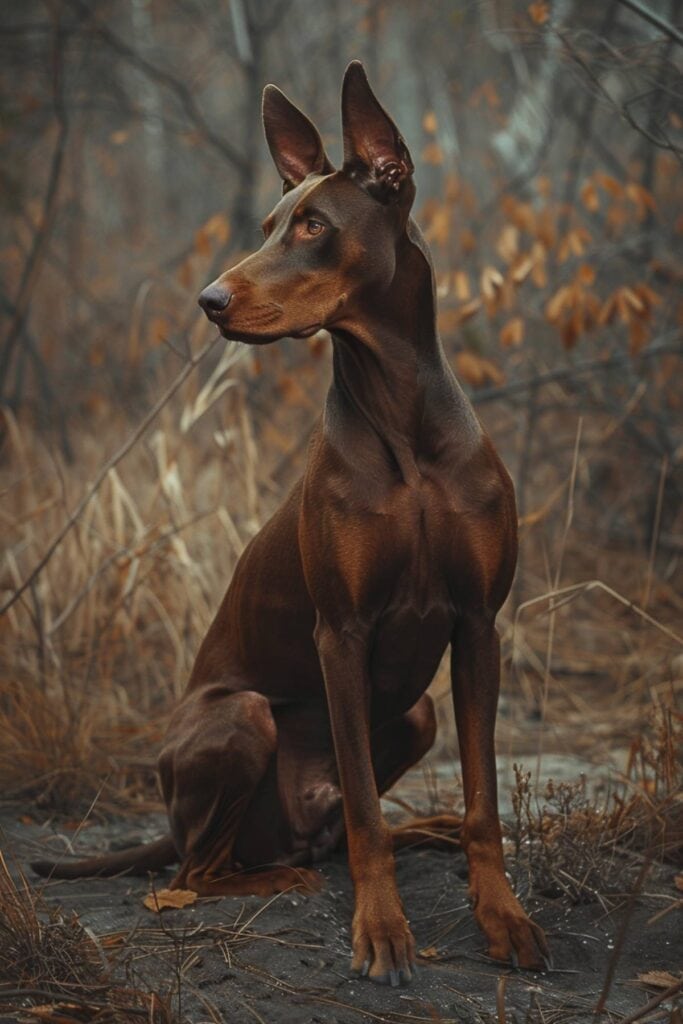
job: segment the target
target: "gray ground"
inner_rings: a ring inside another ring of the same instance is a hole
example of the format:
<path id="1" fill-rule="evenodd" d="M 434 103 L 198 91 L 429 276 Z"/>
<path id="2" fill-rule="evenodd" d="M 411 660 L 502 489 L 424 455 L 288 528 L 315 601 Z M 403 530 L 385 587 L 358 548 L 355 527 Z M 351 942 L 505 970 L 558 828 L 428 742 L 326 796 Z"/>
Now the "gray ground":
<path id="1" fill-rule="evenodd" d="M 489 960 L 467 904 L 465 859 L 462 853 L 409 850 L 397 855 L 398 882 L 420 951 L 427 951 L 412 986 L 394 990 L 349 977 L 349 926 L 353 904 L 347 868 L 342 854 L 322 867 L 328 886 L 318 895 L 284 894 L 268 902 L 256 898 L 203 900 L 181 910 L 168 910 L 158 917 L 141 904 L 151 882 L 141 878 L 46 883 L 45 898 L 76 914 L 127 965 L 128 981 L 163 993 L 174 989 L 177 1009 L 179 976 L 181 1021 L 265 1022 L 271 1024 L 390 1022 L 500 1022 L 495 993 L 504 998 L 508 1021 L 594 1021 L 592 1010 L 599 996 L 628 899 L 617 899 L 610 913 L 598 902 L 572 907 L 560 899 L 526 899 L 527 908 L 547 932 L 554 959 L 554 970 L 544 975 L 515 971 Z M 672 869 L 655 869 L 636 903 L 607 1003 L 612 1020 L 640 1009 L 657 992 L 636 983 L 637 975 L 648 970 L 679 972 L 683 964 L 680 909 L 649 921 L 675 897 Z M 7 809 L 0 817 L 0 847 L 15 869 L 36 855 L 63 849 L 72 831 L 56 823 L 41 825 L 20 820 L 20 809 Z M 152 816 L 143 827 L 122 820 L 84 827 L 74 844 L 79 853 L 101 850 L 151 838 L 164 830 L 164 817 Z M 171 873 L 154 881 L 157 888 L 165 886 Z M 0 1021 L 28 1019 L 21 1015 L 1 1016 Z"/>

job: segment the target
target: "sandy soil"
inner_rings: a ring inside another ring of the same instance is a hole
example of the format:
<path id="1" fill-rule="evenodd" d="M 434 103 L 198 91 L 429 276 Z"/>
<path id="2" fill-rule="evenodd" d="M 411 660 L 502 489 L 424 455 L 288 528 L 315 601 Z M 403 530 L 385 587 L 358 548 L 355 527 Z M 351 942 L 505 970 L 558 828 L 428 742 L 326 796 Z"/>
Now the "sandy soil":
<path id="1" fill-rule="evenodd" d="M 322 867 L 328 886 L 319 895 L 283 894 L 267 902 L 255 898 L 198 900 L 194 905 L 156 915 L 142 905 L 152 881 L 125 878 L 39 884 L 46 898 L 78 916 L 119 960 L 118 973 L 134 984 L 162 992 L 173 991 L 180 1020 L 278 1024 L 388 1022 L 499 1022 L 495 998 L 501 977 L 508 1021 L 591 1022 L 627 904 L 626 895 L 610 911 L 598 902 L 573 907 L 561 899 L 528 899 L 527 908 L 546 930 L 554 957 L 554 970 L 545 974 L 519 972 L 489 960 L 467 904 L 465 859 L 462 853 L 408 850 L 397 855 L 398 882 L 422 957 L 418 977 L 410 986 L 392 990 L 349 976 L 349 929 L 353 898 L 343 854 Z M 679 972 L 683 964 L 680 909 L 651 919 L 676 897 L 672 868 L 652 870 L 643 894 L 636 901 L 607 1003 L 611 1020 L 635 1012 L 658 991 L 637 982 L 637 976 L 648 970 Z M 14 807 L 0 814 L 0 847 L 15 870 L 37 854 L 63 850 L 75 831 L 57 823 L 37 825 Z M 129 820 L 100 823 L 82 829 L 74 845 L 80 854 L 147 840 L 165 830 L 162 815 L 150 817 L 143 827 Z M 0 1021 L 31 1019 L 21 1014 L 0 1015 Z M 165 885 L 170 875 L 155 879 L 156 889 Z"/>

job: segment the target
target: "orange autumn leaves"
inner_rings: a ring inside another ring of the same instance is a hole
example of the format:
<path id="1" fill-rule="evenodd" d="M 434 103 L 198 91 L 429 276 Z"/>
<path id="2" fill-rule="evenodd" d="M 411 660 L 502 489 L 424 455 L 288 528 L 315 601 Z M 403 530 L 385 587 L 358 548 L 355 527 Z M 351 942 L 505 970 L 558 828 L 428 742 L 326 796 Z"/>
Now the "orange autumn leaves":
<path id="1" fill-rule="evenodd" d="M 523 345 L 532 321 L 543 321 L 555 329 L 564 348 L 571 349 L 589 332 L 611 327 L 626 334 L 630 352 L 636 356 L 649 341 L 654 313 L 662 299 L 647 282 L 647 267 L 638 275 L 616 284 L 603 248 L 619 238 L 625 230 L 657 212 L 652 194 L 638 182 L 620 182 L 612 176 L 599 171 L 584 180 L 577 189 L 575 206 L 553 199 L 553 182 L 543 175 L 535 180 L 536 197 L 527 200 L 503 194 L 497 207 L 503 221 L 493 239 L 482 221 L 480 239 L 475 235 L 479 211 L 471 189 L 454 175 L 448 178 L 445 203 L 428 202 L 422 212 L 427 240 L 448 253 L 450 261 L 460 263 L 460 269 L 436 276 L 441 306 L 438 323 L 443 333 L 454 332 L 477 317 L 485 317 L 496 331 L 500 347 L 513 350 Z M 458 371 L 474 388 L 503 382 L 503 375 L 491 356 L 486 359 L 480 354 L 478 336 L 469 332 L 467 352 L 457 356 Z M 486 243 L 488 257 L 475 275 L 466 267 Z M 520 311 L 520 289 L 534 286 Z M 435 121 L 426 119 L 425 130 L 435 130 Z M 460 228 L 464 222 L 475 228 Z"/>

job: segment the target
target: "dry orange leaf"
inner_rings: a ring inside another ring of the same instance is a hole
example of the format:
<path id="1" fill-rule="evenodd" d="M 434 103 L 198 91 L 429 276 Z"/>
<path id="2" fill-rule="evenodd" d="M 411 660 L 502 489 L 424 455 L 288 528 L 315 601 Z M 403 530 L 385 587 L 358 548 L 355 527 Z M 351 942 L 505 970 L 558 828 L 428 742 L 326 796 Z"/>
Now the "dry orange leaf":
<path id="1" fill-rule="evenodd" d="M 641 319 L 634 319 L 629 326 L 629 351 L 632 356 L 637 355 L 645 346 L 649 340 L 650 334 L 647 324 Z"/>
<path id="2" fill-rule="evenodd" d="M 577 280 L 582 284 L 590 286 L 595 282 L 596 277 L 596 273 L 594 268 L 588 264 L 581 264 L 578 269 L 577 274 Z"/>
<path id="3" fill-rule="evenodd" d="M 496 245 L 496 250 L 503 261 L 507 263 L 511 263 L 517 255 L 519 246 L 519 230 L 514 224 L 506 224 L 503 228 L 498 238 Z"/>
<path id="4" fill-rule="evenodd" d="M 150 893 L 142 900 L 146 908 L 156 913 L 168 908 L 175 909 L 180 909 L 195 902 L 197 898 L 197 893 L 189 890 L 178 889 L 174 890 L 166 889 L 162 889 Z"/>
<path id="5" fill-rule="evenodd" d="M 447 243 L 450 234 L 451 220 L 451 216 L 448 207 L 443 206 L 434 210 L 431 220 L 425 232 L 425 237 L 427 241 L 443 245 Z"/>
<path id="6" fill-rule="evenodd" d="M 503 286 L 504 280 L 499 270 L 492 266 L 486 266 L 483 270 L 481 276 L 481 290 L 482 294 L 487 301 L 492 301 Z"/>
<path id="7" fill-rule="evenodd" d="M 538 25 L 543 25 L 548 21 L 550 14 L 549 4 L 543 0 L 534 0 L 527 9 L 529 16 L 534 23 Z"/>
<path id="8" fill-rule="evenodd" d="M 425 132 L 432 134 L 436 133 L 438 126 L 437 119 L 434 111 L 431 110 L 426 112 L 423 118 L 422 125 Z"/>
<path id="9" fill-rule="evenodd" d="M 666 989 L 678 983 L 681 979 L 668 971 L 653 970 L 637 975 L 637 980 L 646 985 L 658 988 Z"/>
<path id="10" fill-rule="evenodd" d="M 464 253 L 469 253 L 474 251 L 477 245 L 477 241 L 473 232 L 469 228 L 464 228 L 460 235 L 460 245 Z"/>
<path id="11" fill-rule="evenodd" d="M 455 311 L 457 319 L 455 323 L 463 323 L 475 316 L 481 307 L 481 300 L 478 298 L 474 298 Z"/>
<path id="12" fill-rule="evenodd" d="M 186 258 L 180 265 L 177 272 L 177 279 L 182 287 L 189 290 L 193 286 L 194 276 L 192 266 L 189 258 Z"/>
<path id="13" fill-rule="evenodd" d="M 558 320 L 563 311 L 568 307 L 572 299 L 572 288 L 568 285 L 562 285 L 550 299 L 546 305 L 545 314 L 549 322 L 554 323 Z"/>
<path id="14" fill-rule="evenodd" d="M 429 946 L 424 949 L 420 950 L 419 955 L 423 958 L 428 959 L 432 959 L 438 957 L 439 955 L 438 951 L 435 946 Z"/>
<path id="15" fill-rule="evenodd" d="M 466 272 L 462 271 L 455 271 L 453 281 L 455 293 L 458 300 L 464 302 L 469 300 L 471 295 L 470 288 L 469 278 Z"/>
<path id="16" fill-rule="evenodd" d="M 458 353 L 455 358 L 457 371 L 462 378 L 474 387 L 478 387 L 488 384 L 497 385 L 504 384 L 505 376 L 495 363 L 468 350 L 464 350 Z"/>
<path id="17" fill-rule="evenodd" d="M 439 165 L 443 163 L 443 151 L 437 142 L 430 142 L 423 148 L 421 156 L 423 162 L 433 165 Z"/>
<path id="18" fill-rule="evenodd" d="M 626 184 L 625 191 L 627 196 L 638 208 L 639 216 L 642 217 L 648 209 L 654 212 L 656 209 L 656 204 L 653 196 L 651 192 L 643 186 L 634 182 Z"/>
<path id="19" fill-rule="evenodd" d="M 203 257 L 208 257 L 211 252 L 211 242 L 210 237 L 204 226 L 196 230 L 194 246 L 196 252 Z"/>
<path id="20" fill-rule="evenodd" d="M 524 333 L 524 322 L 522 318 L 518 316 L 510 319 L 502 328 L 499 335 L 500 344 L 504 347 L 515 347 L 522 344 Z"/>
<path id="21" fill-rule="evenodd" d="M 209 237 L 214 239 L 221 244 L 225 244 L 228 240 L 230 236 L 230 225 L 227 216 L 221 212 L 217 212 L 208 219 L 204 225 L 204 229 Z"/>
<path id="22" fill-rule="evenodd" d="M 534 260 L 530 254 L 520 256 L 513 266 L 510 277 L 514 284 L 519 285 L 524 281 L 534 267 Z"/>
<path id="23" fill-rule="evenodd" d="M 649 311 L 652 306 L 657 305 L 661 302 L 661 297 L 656 293 L 645 283 L 640 283 L 633 286 L 633 290 L 642 301 Z"/>
<path id="24" fill-rule="evenodd" d="M 674 879 L 674 884 L 677 890 L 683 891 L 683 873 L 676 875 Z"/>
<path id="25" fill-rule="evenodd" d="M 97 1012 L 96 1007 L 87 1007 L 87 1004 L 80 1004 L 60 1003 L 58 1004 L 45 1004 L 32 1007 L 26 1011 L 31 1016 L 41 1021 L 45 1021 L 49 1024 L 78 1024 L 86 1019 L 83 1015 L 84 1011 Z"/>
<path id="26" fill-rule="evenodd" d="M 599 196 L 597 190 L 592 182 L 588 181 L 583 185 L 581 192 L 581 199 L 585 207 L 591 212 L 596 212 L 600 206 Z"/>
<path id="27" fill-rule="evenodd" d="M 609 193 L 613 198 L 618 199 L 623 195 L 624 189 L 620 182 L 612 176 L 604 173 L 598 173 L 596 177 L 603 189 Z"/>
<path id="28" fill-rule="evenodd" d="M 581 227 L 570 230 L 560 244 L 557 257 L 559 263 L 563 263 L 570 255 L 581 256 L 583 253 L 587 244 L 591 241 L 591 235 L 583 228 Z"/>

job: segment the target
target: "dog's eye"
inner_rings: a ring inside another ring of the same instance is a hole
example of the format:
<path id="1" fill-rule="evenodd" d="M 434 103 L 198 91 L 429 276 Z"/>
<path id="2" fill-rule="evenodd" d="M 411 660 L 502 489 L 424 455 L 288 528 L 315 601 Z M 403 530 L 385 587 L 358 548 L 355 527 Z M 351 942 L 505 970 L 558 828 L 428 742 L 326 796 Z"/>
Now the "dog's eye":
<path id="1" fill-rule="evenodd" d="M 319 221 L 312 219 L 308 219 L 307 224 L 307 231 L 309 235 L 318 235 L 322 233 L 325 229 L 325 225 Z"/>

